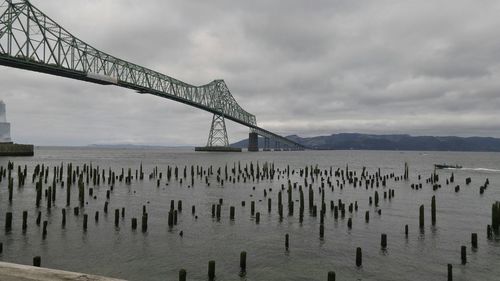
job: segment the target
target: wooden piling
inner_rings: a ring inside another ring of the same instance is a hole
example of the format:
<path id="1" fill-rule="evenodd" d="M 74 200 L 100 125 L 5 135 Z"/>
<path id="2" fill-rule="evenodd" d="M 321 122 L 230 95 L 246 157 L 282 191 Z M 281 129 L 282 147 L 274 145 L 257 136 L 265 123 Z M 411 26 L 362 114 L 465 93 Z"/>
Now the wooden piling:
<path id="1" fill-rule="evenodd" d="M 27 221 L 28 213 L 27 211 L 23 211 L 22 224 L 22 230 L 25 231 L 26 231 L 27 227 Z"/>
<path id="2" fill-rule="evenodd" d="M 45 238 L 47 234 L 47 228 L 48 222 L 46 221 L 43 222 L 43 226 L 42 235 L 44 239 L 45 239 Z"/>
<path id="3" fill-rule="evenodd" d="M 215 261 L 211 260 L 210 262 L 209 260 L 208 267 L 208 277 L 210 281 L 214 280 L 215 276 Z"/>
<path id="4" fill-rule="evenodd" d="M 359 246 L 356 250 L 356 266 L 359 267 L 362 265 L 362 250 Z"/>
<path id="5" fill-rule="evenodd" d="M 230 220 L 234 220 L 235 218 L 235 208 L 236 207 L 232 206 L 230 208 Z"/>
<path id="6" fill-rule="evenodd" d="M 187 273 L 185 269 L 180 269 L 179 274 L 179 281 L 186 281 L 187 279 L 186 280 L 187 276 Z"/>
<path id="7" fill-rule="evenodd" d="M 334 271 L 330 271 L 329 273 L 328 271 L 328 279 L 326 280 L 331 281 L 336 281 L 336 273 Z"/>
<path id="8" fill-rule="evenodd" d="M 244 276 L 246 273 L 246 259 L 247 253 L 244 251 L 243 250 L 240 254 L 240 276 Z"/>
<path id="9" fill-rule="evenodd" d="M 62 227 L 64 228 L 66 224 L 66 209 L 62 209 Z"/>
<path id="10" fill-rule="evenodd" d="M 10 231 L 12 228 L 12 212 L 7 212 L 6 214 L 5 229 L 6 231 Z"/>
<path id="11" fill-rule="evenodd" d="M 285 237 L 285 248 L 287 252 L 289 249 L 289 234 L 286 234 Z"/>
<path id="12" fill-rule="evenodd" d="M 387 247 L 387 234 L 381 234 L 381 245 L 382 249 L 386 249 Z"/>
<path id="13" fill-rule="evenodd" d="M 146 232 L 148 227 L 148 214 L 146 213 L 145 212 L 142 216 L 142 232 Z"/>
<path id="14" fill-rule="evenodd" d="M 424 227 L 424 205 L 421 205 L 419 209 L 419 226 L 422 230 Z"/>
<path id="15" fill-rule="evenodd" d="M 435 226 L 436 224 L 436 201 L 435 196 L 432 196 L 431 207 L 431 213 L 432 225 Z"/>
<path id="16" fill-rule="evenodd" d="M 33 259 L 33 266 L 37 267 L 41 267 L 41 257 L 39 256 L 35 256 Z"/>
<path id="17" fill-rule="evenodd" d="M 84 214 L 83 219 L 83 230 L 86 231 L 87 229 L 88 218 L 88 214 Z"/>
<path id="18" fill-rule="evenodd" d="M 449 281 L 453 281 L 453 276 L 452 271 L 453 267 L 452 264 L 448 264 L 447 267 L 447 272 L 448 272 L 447 276 L 448 276 L 447 280 Z"/>
<path id="19" fill-rule="evenodd" d="M 114 220 L 115 227 L 118 227 L 119 225 L 119 221 L 120 211 L 119 209 L 115 209 L 115 213 Z"/>
<path id="20" fill-rule="evenodd" d="M 466 247 L 467 246 L 461 246 L 461 264 L 464 265 L 467 263 Z"/>
<path id="21" fill-rule="evenodd" d="M 136 230 L 137 228 L 137 217 L 136 219 L 135 217 L 131 219 L 131 224 L 132 230 Z"/>
<path id="22" fill-rule="evenodd" d="M 472 247 L 473 249 L 477 249 L 478 247 L 477 237 L 477 233 L 472 233 L 471 236 L 471 241 Z"/>

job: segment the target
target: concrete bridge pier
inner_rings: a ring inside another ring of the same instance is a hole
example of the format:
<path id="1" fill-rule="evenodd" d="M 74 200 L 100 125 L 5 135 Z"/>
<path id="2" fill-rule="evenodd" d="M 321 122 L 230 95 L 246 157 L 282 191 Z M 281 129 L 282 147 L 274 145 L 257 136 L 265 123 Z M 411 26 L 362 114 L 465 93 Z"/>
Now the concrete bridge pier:
<path id="1" fill-rule="evenodd" d="M 264 146 L 263 151 L 271 151 L 270 146 L 270 139 L 268 137 L 264 137 Z"/>
<path id="2" fill-rule="evenodd" d="M 259 151 L 258 142 L 258 134 L 255 132 L 250 132 L 249 135 L 248 151 L 251 152 L 257 152 Z"/>

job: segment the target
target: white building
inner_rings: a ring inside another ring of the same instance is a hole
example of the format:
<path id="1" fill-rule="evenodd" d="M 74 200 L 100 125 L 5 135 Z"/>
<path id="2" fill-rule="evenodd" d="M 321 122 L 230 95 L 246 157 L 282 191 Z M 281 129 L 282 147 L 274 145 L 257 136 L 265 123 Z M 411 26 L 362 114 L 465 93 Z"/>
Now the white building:
<path id="1" fill-rule="evenodd" d="M 6 117 L 6 108 L 5 104 L 1 99 L 0 102 L 0 143 L 2 143 L 11 142 L 10 133 L 10 123 L 7 122 Z"/>

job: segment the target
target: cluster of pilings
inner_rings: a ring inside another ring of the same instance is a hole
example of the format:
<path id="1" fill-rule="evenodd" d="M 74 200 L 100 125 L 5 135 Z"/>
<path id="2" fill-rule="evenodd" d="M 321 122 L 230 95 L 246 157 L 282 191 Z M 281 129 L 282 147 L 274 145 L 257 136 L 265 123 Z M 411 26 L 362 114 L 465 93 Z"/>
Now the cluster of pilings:
<path id="1" fill-rule="evenodd" d="M 168 185 L 175 181 L 181 186 L 193 187 L 201 181 L 207 188 L 212 184 L 222 187 L 228 183 L 258 183 L 266 181 L 282 180 L 281 188 L 277 192 L 276 198 L 277 206 L 273 208 L 273 188 L 264 188 L 263 193 L 268 213 L 277 215 L 280 222 L 286 217 L 298 216 L 301 225 L 305 215 L 319 218 L 319 239 L 325 239 L 326 214 L 329 207 L 335 222 L 348 216 L 346 224 L 349 232 L 353 226 L 354 214 L 361 208 L 364 213 L 364 222 L 369 224 L 371 211 L 377 216 L 382 216 L 381 200 L 395 200 L 396 193 L 394 188 L 389 188 L 390 184 L 400 181 L 411 181 L 409 165 L 405 163 L 403 175 L 392 173 L 383 174 L 379 168 L 372 174 L 364 166 L 361 172 L 350 169 L 348 165 L 343 168 L 321 168 L 311 165 L 292 170 L 288 164 L 285 168 L 278 168 L 272 163 L 239 163 L 222 167 L 194 165 L 186 166 L 167 166 L 164 174 L 157 165 L 151 171 L 148 178 L 155 188 Z M 27 232 L 29 215 L 35 217 L 36 227 L 42 227 L 42 239 L 50 234 L 48 220 L 42 220 L 42 208 L 46 208 L 49 216 L 51 208 L 56 206 L 58 195 L 65 199 L 65 207 L 61 209 L 61 228 L 65 227 L 67 220 L 71 218 L 67 212 L 72 210 L 73 216 L 83 215 L 82 231 L 89 231 L 89 214 L 85 212 L 85 206 L 88 200 L 98 200 L 95 188 L 106 187 L 106 196 L 102 211 L 106 216 L 110 211 L 114 188 L 118 182 L 128 186 L 145 179 L 142 163 L 135 172 L 130 168 L 125 168 L 115 171 L 110 168 L 104 169 L 91 163 L 81 166 L 62 163 L 51 168 L 42 164 L 36 165 L 31 174 L 32 182 L 35 186 L 36 194 L 34 201 L 37 211 L 30 215 L 27 210 L 22 211 L 22 232 Z M 348 187 L 364 189 L 370 192 L 367 205 L 360 205 L 357 201 L 345 203 L 342 199 L 326 201 L 325 197 L 328 190 L 343 189 Z M 211 215 L 215 222 L 220 222 L 223 215 L 229 209 L 229 219 L 234 221 L 236 217 L 236 209 L 234 205 L 224 205 L 224 199 L 220 198 L 216 204 L 212 204 Z M 13 162 L 9 162 L 6 168 L 0 166 L 0 182 L 6 178 L 10 204 L 14 204 L 14 174 L 16 170 Z M 179 224 L 178 216 L 182 214 L 183 200 L 171 200 L 166 223 L 171 229 Z M 487 227 L 488 240 L 499 233 L 500 219 L 500 202 L 495 202 L 492 208 L 492 224 Z M 143 204 L 142 212 L 130 218 L 131 231 L 136 231 L 140 220 L 142 232 L 148 232 L 148 212 Z M 125 207 L 114 206 L 114 226 L 119 230 L 125 224 L 126 212 Z M 17 166 L 17 188 L 26 188 L 26 179 L 30 171 L 25 167 Z M 432 227 L 437 225 L 437 205 L 435 194 L 430 201 L 430 214 Z M 435 190 L 442 188 L 438 175 L 435 170 L 425 181 Z M 251 200 L 250 205 L 250 215 L 256 224 L 260 224 L 261 212 L 256 209 L 256 200 Z M 363 264 L 361 246 L 353 249 L 354 264 L 359 268 Z M 419 216 L 418 225 L 422 232 L 425 227 L 425 204 L 421 204 L 418 211 Z M 380 233 L 380 248 L 385 251 L 389 250 L 389 233 Z M 14 227 L 12 223 L 14 214 L 8 211 L 5 216 L 5 230 L 9 234 Z M 246 274 L 246 252 L 242 252 L 240 256 L 241 275 Z M 478 233 L 471 233 L 471 248 L 478 250 Z M 461 245 L 460 250 L 461 262 L 464 266 L 467 262 L 466 246 Z M 209 261 L 208 279 L 215 277 L 215 261 Z M 291 236 L 288 232 L 285 236 L 285 251 L 289 252 Z M 411 189 L 418 190 L 423 188 L 422 182 L 411 183 Z M 453 172 L 446 180 L 446 185 L 454 184 L 455 180 Z M 183 269 L 179 273 L 179 280 L 186 280 L 187 272 Z M 400 226 L 404 229 L 405 237 L 409 236 L 409 224 Z M 332 271 L 327 274 L 328 280 L 335 280 L 336 274 Z M 40 266 L 41 257 L 36 256 L 33 261 L 34 265 Z M 490 183 L 488 178 L 482 187 L 481 195 Z M 95 211 L 94 219 L 97 224 L 100 215 L 99 211 Z M 196 205 L 191 205 L 192 215 L 196 217 Z M 466 185 L 471 185 L 471 178 L 466 178 Z M 448 275 L 452 272 L 451 264 L 448 268 Z M 241 206 L 246 207 L 246 201 L 242 200 Z M 0 241 L 0 254 L 4 247 Z M 292 181 L 294 175 L 300 179 Z M 423 177 L 418 174 L 418 182 Z M 183 230 L 178 234 L 183 237 Z"/>

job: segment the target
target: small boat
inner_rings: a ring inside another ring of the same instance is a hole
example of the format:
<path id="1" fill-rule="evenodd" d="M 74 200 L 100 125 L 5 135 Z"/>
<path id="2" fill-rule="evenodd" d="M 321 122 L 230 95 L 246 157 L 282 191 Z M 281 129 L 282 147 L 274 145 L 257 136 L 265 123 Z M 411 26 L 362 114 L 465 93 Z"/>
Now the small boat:
<path id="1" fill-rule="evenodd" d="M 440 164 L 436 164 L 433 166 L 437 169 L 461 169 L 462 167 L 463 166 L 457 165 Z"/>

